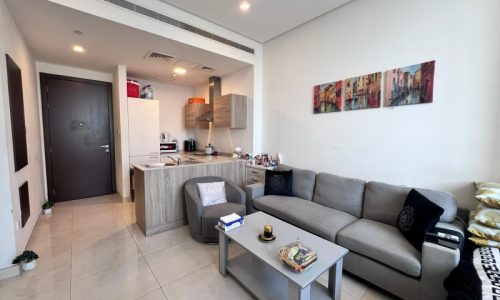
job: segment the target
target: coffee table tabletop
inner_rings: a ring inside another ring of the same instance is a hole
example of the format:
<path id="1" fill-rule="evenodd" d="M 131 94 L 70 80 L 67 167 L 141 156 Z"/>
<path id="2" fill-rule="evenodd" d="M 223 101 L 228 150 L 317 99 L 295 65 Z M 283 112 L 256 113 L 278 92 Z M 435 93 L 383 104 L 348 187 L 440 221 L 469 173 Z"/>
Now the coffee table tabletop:
<path id="1" fill-rule="evenodd" d="M 220 271 L 224 276 L 226 269 L 244 285 L 250 281 L 260 281 L 256 279 L 250 280 L 250 276 L 242 276 L 241 271 L 249 271 L 261 268 L 260 272 L 267 268 L 268 273 L 278 273 L 290 283 L 298 288 L 298 290 L 307 289 L 323 272 L 330 270 L 329 283 L 330 297 L 340 296 L 340 285 L 343 257 L 347 254 L 348 250 L 331 242 L 267 214 L 263 212 L 257 212 L 245 217 L 245 225 L 226 232 L 217 227 L 220 233 L 220 238 L 226 239 L 225 245 L 223 239 L 220 248 Z M 318 257 L 316 263 L 302 273 L 296 273 L 286 266 L 279 258 L 279 250 L 283 247 L 296 241 L 298 236 L 302 244 L 316 252 Z M 249 252 L 254 257 L 237 257 L 227 261 L 227 239 L 233 240 Z M 262 233 L 265 224 L 273 225 L 273 234 L 277 237 L 274 241 L 266 243 L 259 240 L 258 235 Z M 264 263 L 265 267 L 258 267 L 255 259 Z M 290 299 L 290 286 L 287 293 Z M 296 299 L 308 299 L 302 296 Z"/>

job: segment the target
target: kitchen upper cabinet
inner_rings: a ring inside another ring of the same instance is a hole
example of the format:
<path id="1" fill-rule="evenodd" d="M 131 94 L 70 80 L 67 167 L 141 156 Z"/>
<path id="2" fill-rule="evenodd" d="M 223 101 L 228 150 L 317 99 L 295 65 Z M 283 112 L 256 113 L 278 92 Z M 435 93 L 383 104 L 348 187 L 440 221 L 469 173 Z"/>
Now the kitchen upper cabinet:
<path id="1" fill-rule="evenodd" d="M 232 94 L 227 95 L 215 97 L 214 101 L 213 124 L 214 127 L 221 127 L 237 129 L 242 129 L 246 128 L 246 96 Z"/>
<path id="2" fill-rule="evenodd" d="M 209 106 L 208 104 L 196 103 L 191 103 L 193 104 L 189 104 L 185 105 L 185 128 L 191 129 L 192 128 L 208 128 L 208 122 L 198 122 L 197 119 L 201 115 L 209 110 Z"/>
<path id="3" fill-rule="evenodd" d="M 159 111 L 159 101 L 155 100 L 146 100 L 133 98 L 129 98 L 128 101 L 129 136 L 129 146 L 130 156 L 144 156 L 159 155 L 160 142 L 159 138 L 160 134 Z"/>

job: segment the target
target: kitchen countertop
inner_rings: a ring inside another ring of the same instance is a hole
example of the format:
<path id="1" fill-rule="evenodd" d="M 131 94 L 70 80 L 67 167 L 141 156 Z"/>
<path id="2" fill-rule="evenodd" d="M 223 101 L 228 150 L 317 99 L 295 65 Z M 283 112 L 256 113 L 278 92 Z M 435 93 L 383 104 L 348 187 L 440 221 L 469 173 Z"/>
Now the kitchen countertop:
<path id="1" fill-rule="evenodd" d="M 138 163 L 132 164 L 134 167 L 144 172 L 158 170 L 172 168 L 180 168 L 184 167 L 197 166 L 205 164 L 225 163 L 230 162 L 246 160 L 242 158 L 233 158 L 231 154 L 226 154 L 220 153 L 217 155 L 206 155 L 202 152 L 180 152 L 178 153 L 162 153 L 158 162 L 165 163 L 173 163 L 173 161 L 166 156 L 171 156 L 175 158 L 180 156 L 181 161 L 185 162 L 194 161 L 200 163 L 189 163 L 177 165 L 173 165 L 154 167 L 148 167 L 143 163 Z"/>

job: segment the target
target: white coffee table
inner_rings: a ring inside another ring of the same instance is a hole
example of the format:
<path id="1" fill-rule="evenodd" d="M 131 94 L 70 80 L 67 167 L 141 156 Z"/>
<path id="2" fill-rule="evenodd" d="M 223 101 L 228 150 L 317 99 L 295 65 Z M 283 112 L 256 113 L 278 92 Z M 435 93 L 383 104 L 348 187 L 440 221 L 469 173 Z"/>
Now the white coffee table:
<path id="1" fill-rule="evenodd" d="M 216 226 L 219 233 L 219 273 L 224 276 L 229 273 L 244 286 L 258 299 L 332 299 L 340 300 L 343 257 L 347 254 L 348 250 L 335 244 L 262 212 L 258 212 L 245 217 L 245 225 L 241 227 L 225 232 Z M 279 258 L 279 249 L 295 241 L 298 235 L 302 244 L 314 250 L 318 256 L 316 263 L 303 273 L 296 273 L 289 269 Z M 272 224 L 274 233 L 277 237 L 275 241 L 268 243 L 261 242 L 258 238 L 265 224 Z M 230 239 L 243 247 L 247 251 L 228 260 L 228 239 Z M 325 270 L 329 270 L 328 289 L 315 281 Z"/>

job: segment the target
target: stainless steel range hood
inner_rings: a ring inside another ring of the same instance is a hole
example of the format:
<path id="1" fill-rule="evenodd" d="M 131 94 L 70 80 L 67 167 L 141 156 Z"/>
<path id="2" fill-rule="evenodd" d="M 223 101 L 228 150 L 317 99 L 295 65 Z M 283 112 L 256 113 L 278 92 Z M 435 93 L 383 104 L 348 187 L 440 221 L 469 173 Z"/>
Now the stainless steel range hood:
<path id="1" fill-rule="evenodd" d="M 222 78 L 213 76 L 209 78 L 209 110 L 201 115 L 197 118 L 198 121 L 209 122 L 213 122 L 214 102 L 215 97 L 221 96 L 221 79 Z"/>

